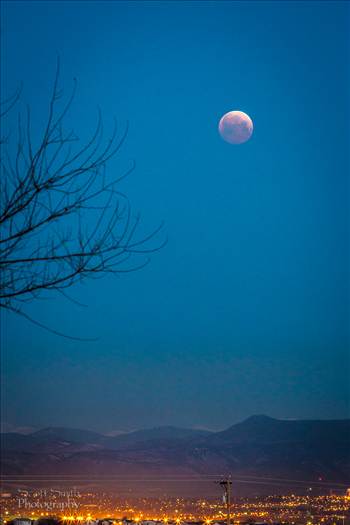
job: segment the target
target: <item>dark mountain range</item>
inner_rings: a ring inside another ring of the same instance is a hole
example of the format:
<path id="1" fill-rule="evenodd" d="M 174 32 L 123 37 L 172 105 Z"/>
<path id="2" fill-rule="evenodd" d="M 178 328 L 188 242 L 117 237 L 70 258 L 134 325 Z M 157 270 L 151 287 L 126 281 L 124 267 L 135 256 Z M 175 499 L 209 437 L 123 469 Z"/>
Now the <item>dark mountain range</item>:
<path id="1" fill-rule="evenodd" d="M 77 483 L 82 482 L 93 485 L 96 480 L 104 479 L 106 485 L 120 481 L 148 479 L 148 487 L 151 480 L 162 479 L 162 488 L 167 478 L 172 479 L 172 488 L 179 493 L 184 489 L 184 482 L 176 484 L 176 478 L 193 479 L 205 476 L 217 476 L 232 473 L 237 482 L 245 483 L 244 487 L 258 493 L 279 489 L 280 493 L 289 488 L 304 490 L 304 481 L 326 489 L 337 484 L 350 485 L 350 420 L 324 421 L 301 421 L 279 420 L 263 416 L 254 416 L 221 432 L 213 432 L 165 427 L 139 431 L 112 437 L 88 431 L 59 428 L 44 429 L 26 436 L 14 433 L 2 434 L 2 457 L 1 466 L 2 474 L 15 483 L 22 479 L 21 484 L 34 475 L 74 477 Z"/>
<path id="2" fill-rule="evenodd" d="M 241 423 L 236 424 L 221 432 L 214 433 L 208 438 L 207 442 L 215 444 L 236 443 L 258 443 L 305 442 L 320 442 L 322 441 L 331 442 L 335 439 L 344 441 L 349 443 L 350 439 L 350 419 L 340 420 L 280 420 L 262 415 L 257 415 L 249 418 Z"/>
<path id="3" fill-rule="evenodd" d="M 112 444 L 111 448 L 125 448 L 139 443 L 143 443 L 155 440 L 162 440 L 166 439 L 175 440 L 189 439 L 198 438 L 210 435 L 211 432 L 203 430 L 181 428 L 169 426 L 160 427 L 140 430 L 129 433 L 119 435 L 109 439 L 107 443 Z"/>
<path id="4" fill-rule="evenodd" d="M 14 433 L 5 433 L 1 434 L 1 445 L 3 450 L 14 450 L 30 452 L 39 448 L 43 448 L 55 450 L 55 446 L 59 447 L 66 446 L 66 447 L 73 446 L 76 451 L 80 446 L 84 448 L 88 447 L 104 449 L 118 450 L 133 447 L 142 443 L 147 443 L 159 440 L 177 440 L 200 438 L 210 435 L 211 432 L 203 430 L 189 429 L 167 426 L 139 430 L 114 436 L 108 436 L 94 432 L 85 430 L 57 427 L 50 427 L 26 435 Z"/>

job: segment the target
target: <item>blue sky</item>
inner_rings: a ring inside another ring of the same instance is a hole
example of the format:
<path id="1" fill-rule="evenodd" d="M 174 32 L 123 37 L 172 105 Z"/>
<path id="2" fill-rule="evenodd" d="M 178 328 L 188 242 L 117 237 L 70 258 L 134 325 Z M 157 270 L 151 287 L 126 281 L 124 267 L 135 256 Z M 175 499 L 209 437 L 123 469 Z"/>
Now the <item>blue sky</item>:
<path id="1" fill-rule="evenodd" d="M 164 220 L 168 243 L 141 272 L 90 282 L 71 290 L 74 297 L 90 306 L 81 309 L 58 296 L 29 305 L 27 312 L 42 323 L 72 335 L 100 338 L 94 343 L 71 341 L 54 336 L 11 314 L 2 316 L 3 419 L 14 425 L 86 427 L 106 431 L 166 424 L 222 428 L 254 413 L 293 418 L 340 418 L 349 416 L 349 154 L 349 7 L 346 2 L 73 2 L 12 2 L 2 4 L 2 92 L 9 95 L 23 81 L 22 102 L 31 105 L 38 131 L 45 118 L 58 54 L 61 60 L 61 84 L 69 95 L 74 76 L 78 81 L 78 92 L 68 120 L 80 137 L 93 130 L 99 105 L 108 130 L 115 115 L 122 126 L 129 120 L 130 132 L 121 153 L 108 164 L 108 174 L 119 173 L 135 159 L 136 171 L 120 186 L 140 213 L 147 232 Z M 247 112 L 254 122 L 254 135 L 246 144 L 235 146 L 223 142 L 216 129 L 223 113 L 236 109 Z"/>

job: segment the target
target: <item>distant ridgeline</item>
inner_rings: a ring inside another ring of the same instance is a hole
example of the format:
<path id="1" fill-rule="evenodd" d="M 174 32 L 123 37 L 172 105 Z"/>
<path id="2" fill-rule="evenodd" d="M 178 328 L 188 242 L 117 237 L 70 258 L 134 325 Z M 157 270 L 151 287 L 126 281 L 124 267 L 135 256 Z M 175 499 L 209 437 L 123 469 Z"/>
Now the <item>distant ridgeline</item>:
<path id="1" fill-rule="evenodd" d="M 231 474 L 236 488 L 234 492 L 259 494 L 288 491 L 292 488 L 294 492 L 306 491 L 306 483 L 324 494 L 332 489 L 344 490 L 350 483 L 350 420 L 279 420 L 264 416 L 253 416 L 223 431 L 216 432 L 168 427 L 162 427 L 137 431 L 112 437 L 89 431 L 65 428 L 49 428 L 25 435 L 17 433 L 2 433 L 1 438 L 2 453 L 1 469 L 5 484 L 25 486 L 37 485 L 40 475 L 51 480 L 60 479 L 60 484 L 68 483 L 75 486 L 95 485 L 112 487 L 117 490 L 119 486 L 130 486 L 135 491 L 155 490 L 160 487 L 170 493 L 201 494 L 203 483 L 191 483 L 192 480 L 207 478 L 209 484 L 217 476 Z"/>

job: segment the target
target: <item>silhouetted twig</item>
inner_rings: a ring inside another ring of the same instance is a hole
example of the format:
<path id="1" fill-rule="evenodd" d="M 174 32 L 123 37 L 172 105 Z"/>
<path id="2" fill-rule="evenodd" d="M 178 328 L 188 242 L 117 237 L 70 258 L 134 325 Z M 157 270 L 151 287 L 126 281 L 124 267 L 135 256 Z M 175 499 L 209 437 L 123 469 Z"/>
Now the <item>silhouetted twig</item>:
<path id="1" fill-rule="evenodd" d="M 76 81 L 72 94 L 59 110 L 62 93 L 58 88 L 59 68 L 58 63 L 47 121 L 39 144 L 35 147 L 31 129 L 31 114 L 28 108 L 25 120 L 19 116 L 15 148 L 5 139 L 1 141 L 1 152 L 0 261 L 0 306 L 29 317 L 20 310 L 23 303 L 39 298 L 44 291 L 65 293 L 66 289 L 78 282 L 91 277 L 135 271 L 148 264 L 148 257 L 142 257 L 158 250 L 164 243 L 154 247 L 150 243 L 161 229 L 161 225 L 149 234 L 138 239 L 136 235 L 140 222 L 140 216 L 133 217 L 127 196 L 119 190 L 119 182 L 133 170 L 135 165 L 118 177 L 108 178 L 106 172 L 106 164 L 119 151 L 127 136 L 128 128 L 118 137 L 116 122 L 112 134 L 107 140 L 103 141 L 103 126 L 100 112 L 96 128 L 87 143 L 79 146 L 79 140 L 75 133 L 64 129 L 64 120 L 75 96 Z M 19 92 L 4 102 L 2 116 L 7 115 L 21 96 Z"/>

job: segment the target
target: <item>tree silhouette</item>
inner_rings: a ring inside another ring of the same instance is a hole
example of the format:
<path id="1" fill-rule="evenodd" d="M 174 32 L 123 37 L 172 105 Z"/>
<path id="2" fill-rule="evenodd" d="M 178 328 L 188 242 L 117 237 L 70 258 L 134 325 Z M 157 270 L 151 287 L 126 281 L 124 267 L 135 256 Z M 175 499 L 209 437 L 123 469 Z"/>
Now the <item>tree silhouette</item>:
<path id="1" fill-rule="evenodd" d="M 100 113 L 96 127 L 90 139 L 82 145 L 74 131 L 65 129 L 64 121 L 74 99 L 76 88 L 76 80 L 71 96 L 62 104 L 63 93 L 58 86 L 60 69 L 58 65 L 49 106 L 48 117 L 39 141 L 34 142 L 31 127 L 31 114 L 28 108 L 24 119 L 19 115 L 14 142 L 10 135 L 1 139 L 0 262 L 0 307 L 25 315 L 22 308 L 24 303 L 37 299 L 45 292 L 55 292 L 67 295 L 66 290 L 78 282 L 92 277 L 134 271 L 146 265 L 149 259 L 144 256 L 158 250 L 162 245 L 152 246 L 152 241 L 163 225 L 147 235 L 137 238 L 140 222 L 140 215 L 133 216 L 128 198 L 119 189 L 119 184 L 134 168 L 134 164 L 123 175 L 107 177 L 106 164 L 119 151 L 127 136 L 127 129 L 118 137 L 116 122 L 112 134 L 104 141 L 103 125 Z M 20 97 L 19 92 L 2 104 L 2 119 L 8 114 Z"/>

